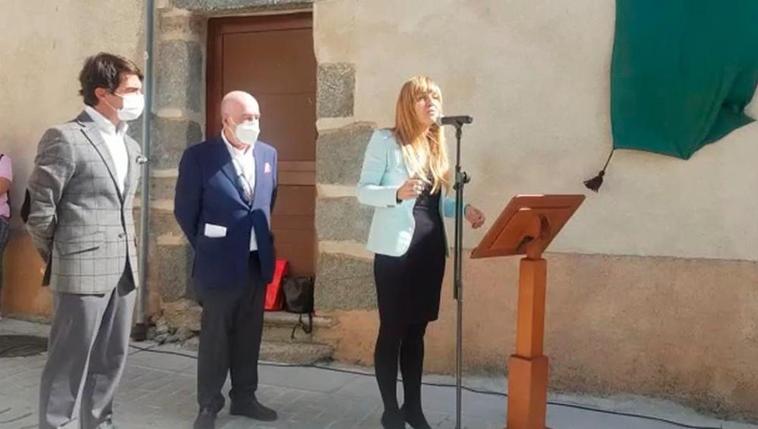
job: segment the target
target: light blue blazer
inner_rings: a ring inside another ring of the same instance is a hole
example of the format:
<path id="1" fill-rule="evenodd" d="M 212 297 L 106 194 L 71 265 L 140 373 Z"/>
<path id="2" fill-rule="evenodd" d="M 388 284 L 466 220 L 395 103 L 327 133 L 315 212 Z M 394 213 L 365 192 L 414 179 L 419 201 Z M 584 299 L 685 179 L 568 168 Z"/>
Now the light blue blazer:
<path id="1" fill-rule="evenodd" d="M 407 252 L 413 236 L 415 225 L 413 210 L 416 199 L 409 199 L 398 203 L 396 199 L 397 190 L 410 176 L 400 147 L 392 131 L 387 129 L 376 129 L 368 144 L 357 189 L 357 197 L 360 203 L 375 207 L 367 243 L 367 249 L 375 253 L 391 256 L 402 256 Z M 440 214 L 444 217 L 453 217 L 455 210 L 455 198 L 444 197 L 440 198 Z M 447 237 L 445 237 L 445 249 L 447 254 Z"/>

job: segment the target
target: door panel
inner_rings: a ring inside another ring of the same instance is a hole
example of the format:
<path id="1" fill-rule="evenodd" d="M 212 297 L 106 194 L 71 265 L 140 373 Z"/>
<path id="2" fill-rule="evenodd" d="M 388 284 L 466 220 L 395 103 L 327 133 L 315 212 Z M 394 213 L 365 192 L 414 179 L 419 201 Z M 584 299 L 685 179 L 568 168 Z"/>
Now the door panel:
<path id="1" fill-rule="evenodd" d="M 316 247 L 314 217 L 315 213 L 316 63 L 313 47 L 312 16 L 308 13 L 284 15 L 213 19 L 209 20 L 207 83 L 207 136 L 219 135 L 221 128 L 219 108 L 223 95 L 232 90 L 245 90 L 257 98 L 261 107 L 261 139 L 275 147 L 278 152 L 278 172 L 279 186 L 276 205 L 272 217 L 272 229 L 276 239 L 277 256 L 290 260 L 290 272 L 294 275 L 313 275 Z"/>

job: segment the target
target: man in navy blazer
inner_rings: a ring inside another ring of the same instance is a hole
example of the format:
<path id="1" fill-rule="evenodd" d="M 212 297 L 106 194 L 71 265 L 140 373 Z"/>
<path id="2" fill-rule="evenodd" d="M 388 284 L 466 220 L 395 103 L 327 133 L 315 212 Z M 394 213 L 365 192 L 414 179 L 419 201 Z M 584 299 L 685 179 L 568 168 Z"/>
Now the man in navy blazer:
<path id="1" fill-rule="evenodd" d="M 221 135 L 186 149 L 180 163 L 175 198 L 175 216 L 194 251 L 192 279 L 202 310 L 200 340 L 198 356 L 198 395 L 199 413 L 194 425 L 194 429 L 214 429 L 217 414 L 225 403 L 221 390 L 226 380 L 227 373 L 231 372 L 230 413 L 265 421 L 277 420 L 277 413 L 259 403 L 255 395 L 258 381 L 257 365 L 261 342 L 266 285 L 271 281 L 274 269 L 273 237 L 270 231 L 271 217 L 277 190 L 277 152 L 272 146 L 257 140 L 260 130 L 260 109 L 254 97 L 246 92 L 234 91 L 225 96 L 221 105 L 223 128 Z"/>

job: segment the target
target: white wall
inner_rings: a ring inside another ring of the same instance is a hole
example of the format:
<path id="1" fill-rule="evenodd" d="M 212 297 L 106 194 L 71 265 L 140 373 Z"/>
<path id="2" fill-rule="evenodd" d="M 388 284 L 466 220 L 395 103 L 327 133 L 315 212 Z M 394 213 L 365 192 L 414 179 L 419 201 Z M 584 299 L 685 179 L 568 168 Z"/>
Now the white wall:
<path id="1" fill-rule="evenodd" d="M 688 161 L 640 152 L 617 151 L 599 195 L 588 192 L 581 182 L 598 173 L 611 148 L 609 109 L 609 73 L 615 14 L 613 1 L 579 0 L 565 3 L 547 0 L 322 0 L 315 4 L 315 43 L 318 62 L 351 62 L 356 68 L 355 121 L 373 121 L 384 127 L 392 124 L 395 98 L 404 79 L 419 72 L 430 75 L 442 85 L 448 114 L 471 114 L 476 122 L 466 130 L 464 164 L 474 180 L 467 190 L 471 200 L 494 218 L 513 193 L 587 193 L 589 198 L 552 247 L 553 251 L 608 254 L 651 255 L 758 260 L 758 194 L 754 191 L 758 181 L 758 124 L 748 126 L 701 150 Z M 467 233 L 467 246 L 474 246 L 483 233 Z"/>
<path id="2" fill-rule="evenodd" d="M 142 2 L 137 0 L 64 0 L 3 1 L 0 23 L 3 35 L 0 39 L 0 149 L 13 158 L 15 178 L 12 190 L 13 203 L 16 213 L 21 204 L 27 177 L 31 170 L 38 141 L 45 129 L 54 124 L 70 120 L 77 116 L 83 105 L 79 94 L 78 74 L 86 57 L 103 50 L 129 57 L 139 64 L 143 64 Z"/>

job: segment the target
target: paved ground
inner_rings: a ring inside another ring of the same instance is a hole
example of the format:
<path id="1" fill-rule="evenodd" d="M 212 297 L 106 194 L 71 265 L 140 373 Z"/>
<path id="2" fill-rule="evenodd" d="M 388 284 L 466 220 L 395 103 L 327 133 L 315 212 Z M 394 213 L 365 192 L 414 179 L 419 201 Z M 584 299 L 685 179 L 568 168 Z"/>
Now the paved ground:
<path id="1" fill-rule="evenodd" d="M 261 368 L 260 400 L 280 411 L 280 422 L 261 424 L 248 419 L 232 417 L 224 410 L 220 415 L 217 427 L 221 429 L 265 428 L 317 429 L 378 428 L 381 402 L 370 369 L 330 365 L 326 369 L 285 367 L 264 364 Z M 192 352 L 169 346 L 157 347 L 149 342 L 134 345 L 141 348 L 155 347 L 154 351 L 184 354 L 188 356 L 133 350 L 116 402 L 116 424 L 123 429 L 169 429 L 190 428 L 195 415 L 195 361 Z M 703 427 L 733 429 L 758 429 L 755 425 L 711 419 L 671 403 L 636 397 L 594 398 L 581 396 L 551 395 L 551 401 L 617 412 L 639 414 L 682 423 L 677 425 L 658 420 L 616 415 L 555 405 L 549 407 L 548 425 L 554 429 L 666 429 Z M 45 355 L 23 358 L 0 358 L 0 429 L 31 429 L 35 427 L 38 382 Z M 464 397 L 464 427 L 472 429 L 502 429 L 505 421 L 505 400 L 502 396 L 465 392 Z M 435 428 L 455 428 L 455 389 L 450 387 L 425 386 L 423 394 L 427 417 Z M 0 334 L 27 334 L 46 335 L 47 326 L 5 319 L 0 321 Z M 466 377 L 465 384 L 483 390 L 505 392 L 505 380 L 477 377 Z M 450 377 L 427 376 L 425 382 L 447 384 L 454 383 Z"/>

